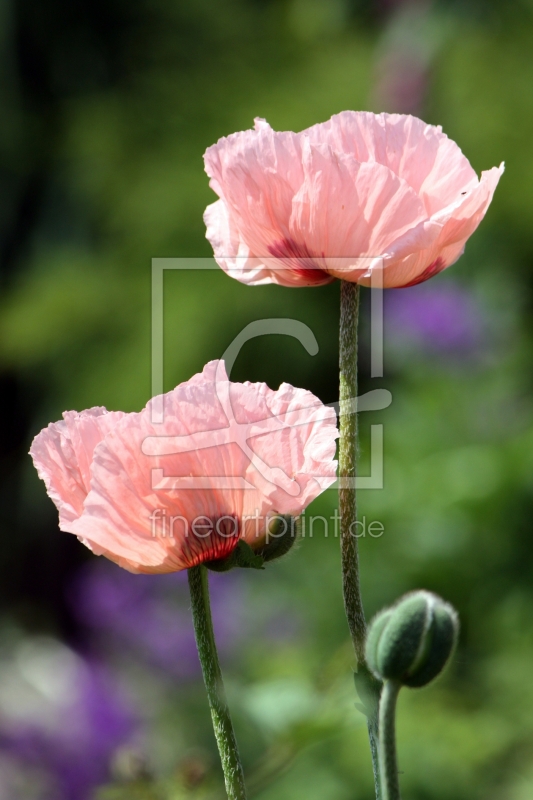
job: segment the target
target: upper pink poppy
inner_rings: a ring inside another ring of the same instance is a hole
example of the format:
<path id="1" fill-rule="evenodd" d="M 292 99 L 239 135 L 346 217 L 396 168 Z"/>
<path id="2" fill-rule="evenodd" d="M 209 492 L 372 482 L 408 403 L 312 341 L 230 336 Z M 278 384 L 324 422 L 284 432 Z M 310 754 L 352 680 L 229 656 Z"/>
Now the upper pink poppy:
<path id="1" fill-rule="evenodd" d="M 485 214 L 503 170 L 503 164 L 477 176 L 457 145 L 438 128 L 409 115 L 345 111 L 299 133 L 274 131 L 265 120 L 255 119 L 255 129 L 231 134 L 206 150 L 204 160 L 211 187 L 221 199 L 206 208 L 204 219 L 217 262 L 228 274 L 247 284 L 277 283 L 288 286 L 322 285 L 338 278 L 370 286 L 371 270 L 382 267 L 384 287 L 406 287 L 428 279 L 456 261 Z"/>
<path id="2" fill-rule="evenodd" d="M 175 571 L 230 555 L 241 538 L 257 549 L 263 545 L 268 517 L 276 513 L 298 515 L 319 493 L 336 481 L 335 440 L 337 436 L 335 412 L 309 392 L 283 383 L 276 392 L 261 384 L 229 382 L 223 361 L 212 361 L 200 373 L 161 397 L 152 399 L 140 413 L 107 412 L 103 407 L 80 412 L 65 412 L 63 421 L 50 424 L 35 437 L 30 451 L 39 474 L 59 512 L 60 529 L 76 534 L 93 552 L 104 555 L 132 572 L 158 573 Z M 163 422 L 153 421 L 162 406 Z"/>

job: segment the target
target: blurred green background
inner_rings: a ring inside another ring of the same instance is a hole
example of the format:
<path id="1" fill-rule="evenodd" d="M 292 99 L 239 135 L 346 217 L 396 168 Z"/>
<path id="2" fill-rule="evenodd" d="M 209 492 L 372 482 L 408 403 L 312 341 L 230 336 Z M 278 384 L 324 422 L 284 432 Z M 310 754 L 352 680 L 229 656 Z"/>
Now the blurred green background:
<path id="1" fill-rule="evenodd" d="M 251 126 L 254 116 L 265 117 L 274 128 L 299 130 L 346 108 L 406 112 L 443 126 L 479 171 L 506 161 L 506 170 L 488 215 L 456 266 L 424 285 L 386 293 L 385 378 L 368 377 L 368 292 L 363 291 L 361 389 L 388 388 L 394 400 L 386 411 L 361 415 L 362 472 L 367 472 L 370 423 L 385 425 L 385 489 L 360 493 L 360 516 L 384 523 L 382 538 L 360 538 L 364 598 L 369 616 L 408 589 L 429 588 L 455 604 L 463 621 L 460 646 L 453 665 L 436 685 L 420 692 L 405 691 L 399 703 L 399 755 L 404 796 L 413 800 L 529 800 L 533 795 L 533 385 L 532 265 L 533 257 L 533 4 L 531 0 L 443 2 L 376 0 L 91 0 L 7 0 L 1 6 L 0 372 L 2 419 L 0 442 L 0 800 L 222 799 L 222 782 L 192 639 L 192 630 L 183 575 L 140 578 L 92 556 L 73 536 L 58 532 L 56 512 L 26 455 L 33 435 L 66 409 L 105 405 L 110 409 L 139 410 L 150 397 L 150 258 L 210 255 L 201 213 L 214 198 L 203 170 L 202 153 L 219 137 Z M 214 576 L 213 601 L 222 659 L 251 793 L 260 800 L 371 800 L 371 769 L 363 717 L 354 708 L 352 661 L 340 590 L 338 541 L 319 533 L 263 573 Z M 170 272 L 165 276 L 165 388 L 169 389 L 220 356 L 246 323 L 268 317 L 293 317 L 311 326 L 320 346 L 313 358 L 295 341 L 277 335 L 248 342 L 237 361 L 231 378 L 306 386 L 328 403 L 337 399 L 338 284 L 319 289 L 247 288 L 218 272 Z M 336 493 L 327 491 L 310 510 L 316 514 L 334 514 Z"/>

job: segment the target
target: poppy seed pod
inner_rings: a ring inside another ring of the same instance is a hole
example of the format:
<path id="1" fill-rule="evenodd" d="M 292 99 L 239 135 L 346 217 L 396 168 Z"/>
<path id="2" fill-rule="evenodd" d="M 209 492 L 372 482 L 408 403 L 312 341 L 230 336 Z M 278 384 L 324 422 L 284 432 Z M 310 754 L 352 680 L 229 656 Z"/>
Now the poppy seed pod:
<path id="1" fill-rule="evenodd" d="M 416 591 L 401 598 L 394 606 L 379 613 L 372 621 L 369 627 L 366 645 L 367 663 L 376 676 L 383 680 L 394 680 L 412 688 L 421 687 L 431 682 L 444 668 L 451 656 L 456 644 L 459 627 L 458 616 L 454 609 L 439 597 L 427 591 Z"/>

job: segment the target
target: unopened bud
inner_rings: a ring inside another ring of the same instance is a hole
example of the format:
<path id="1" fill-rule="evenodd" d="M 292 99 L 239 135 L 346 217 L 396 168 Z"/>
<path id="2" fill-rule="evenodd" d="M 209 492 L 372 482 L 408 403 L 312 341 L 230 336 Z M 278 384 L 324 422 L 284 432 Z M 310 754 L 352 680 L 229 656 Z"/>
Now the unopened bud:
<path id="1" fill-rule="evenodd" d="M 458 617 L 453 607 L 437 596 L 427 591 L 417 591 L 404 596 L 392 607 L 381 612 L 372 620 L 367 634 L 366 651 L 367 663 L 376 676 L 383 680 L 395 680 L 406 686 L 419 687 L 426 685 L 439 675 L 451 657 L 457 641 L 459 626 Z"/>
<path id="2" fill-rule="evenodd" d="M 258 551 L 266 562 L 279 558 L 288 553 L 295 543 L 300 534 L 300 518 L 287 515 L 275 515 L 269 519 L 265 541 L 263 545 Z"/>

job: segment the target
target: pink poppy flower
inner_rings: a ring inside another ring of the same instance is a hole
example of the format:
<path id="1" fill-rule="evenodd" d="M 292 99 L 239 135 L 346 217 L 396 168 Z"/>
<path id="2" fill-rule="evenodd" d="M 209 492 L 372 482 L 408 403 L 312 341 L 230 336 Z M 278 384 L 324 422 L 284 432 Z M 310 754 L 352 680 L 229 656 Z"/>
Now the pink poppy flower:
<path id="1" fill-rule="evenodd" d="M 221 199 L 206 208 L 204 220 L 217 263 L 230 275 L 247 284 L 276 283 L 287 286 L 325 285 L 337 277 L 369 286 L 372 269 L 383 268 L 384 287 L 410 286 L 428 279 L 455 262 L 485 214 L 503 170 L 503 165 L 482 173 L 480 181 L 459 147 L 438 128 L 408 115 L 345 111 L 299 133 L 274 131 L 265 120 L 255 119 L 255 129 L 231 134 L 206 150 L 204 160 L 211 187 Z"/>
<path id="2" fill-rule="evenodd" d="M 335 441 L 337 434 L 335 412 L 307 391 L 284 384 L 275 392 L 263 384 L 229 382 L 223 361 L 212 361 L 198 374 L 165 395 L 152 399 L 140 413 L 107 412 L 103 407 L 64 414 L 64 420 L 51 424 L 35 437 L 30 452 L 38 472 L 59 511 L 60 529 L 73 533 L 95 553 L 102 554 L 132 572 L 158 573 L 175 571 L 229 556 L 242 538 L 255 550 L 264 546 L 266 527 L 272 515 L 298 515 L 317 495 L 336 480 Z M 158 409 L 163 408 L 163 422 L 154 422 Z"/>

